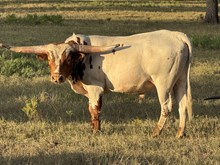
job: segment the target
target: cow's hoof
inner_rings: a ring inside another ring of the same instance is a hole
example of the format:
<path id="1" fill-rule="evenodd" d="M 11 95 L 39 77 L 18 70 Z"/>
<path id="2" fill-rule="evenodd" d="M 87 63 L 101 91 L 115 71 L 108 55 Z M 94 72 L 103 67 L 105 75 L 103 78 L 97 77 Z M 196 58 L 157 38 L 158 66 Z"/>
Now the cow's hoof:
<path id="1" fill-rule="evenodd" d="M 161 130 L 159 128 L 157 124 L 153 130 L 152 137 L 154 137 L 154 138 L 160 135 Z"/>
<path id="2" fill-rule="evenodd" d="M 145 101 L 139 99 L 138 103 L 141 104 Z"/>
<path id="3" fill-rule="evenodd" d="M 181 128 L 179 128 L 176 135 L 176 138 L 181 138 L 186 137 L 186 134 L 185 134 L 183 129 Z"/>
<path id="4" fill-rule="evenodd" d="M 93 135 L 102 135 L 104 133 L 100 130 L 92 130 Z"/>
<path id="5" fill-rule="evenodd" d="M 99 132 L 101 129 L 100 121 L 98 120 L 92 120 L 91 123 L 91 128 L 93 133 Z"/>

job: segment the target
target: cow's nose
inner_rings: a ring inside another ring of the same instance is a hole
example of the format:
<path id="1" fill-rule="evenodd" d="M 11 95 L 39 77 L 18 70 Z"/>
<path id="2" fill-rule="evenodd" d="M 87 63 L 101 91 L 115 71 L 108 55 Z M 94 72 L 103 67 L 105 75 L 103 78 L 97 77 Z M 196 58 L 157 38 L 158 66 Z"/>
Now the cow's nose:
<path id="1" fill-rule="evenodd" d="M 63 82 L 64 79 L 62 75 L 60 75 L 58 80 L 60 81 L 58 82 Z"/>
<path id="2" fill-rule="evenodd" d="M 51 78 L 52 76 L 52 81 L 56 83 L 62 83 L 64 81 L 64 77 L 61 75 L 52 75 Z"/>

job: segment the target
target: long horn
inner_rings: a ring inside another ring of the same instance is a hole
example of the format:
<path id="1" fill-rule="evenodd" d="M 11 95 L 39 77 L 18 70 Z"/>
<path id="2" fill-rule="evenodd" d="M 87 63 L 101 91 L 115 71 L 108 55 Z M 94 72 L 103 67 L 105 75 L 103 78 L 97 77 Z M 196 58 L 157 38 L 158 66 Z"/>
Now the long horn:
<path id="1" fill-rule="evenodd" d="M 115 49 L 121 45 L 119 44 L 111 46 L 91 46 L 85 45 L 71 44 L 72 47 L 77 51 L 83 53 L 100 53 L 111 52 L 115 52 Z"/>
<path id="2" fill-rule="evenodd" d="M 47 52 L 46 45 L 40 45 L 38 46 L 27 46 L 15 47 L 11 47 L 8 49 L 14 52 L 21 53 L 26 53 L 41 54 L 47 54 Z"/>

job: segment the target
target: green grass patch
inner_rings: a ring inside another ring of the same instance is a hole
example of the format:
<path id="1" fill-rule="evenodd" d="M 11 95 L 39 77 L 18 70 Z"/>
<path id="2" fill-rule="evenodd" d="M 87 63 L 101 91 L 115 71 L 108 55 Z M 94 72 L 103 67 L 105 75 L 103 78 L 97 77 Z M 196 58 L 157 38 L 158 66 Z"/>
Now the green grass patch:
<path id="1" fill-rule="evenodd" d="M 27 99 L 25 102 L 25 105 L 22 109 L 22 110 L 27 116 L 30 121 L 34 121 L 32 120 L 38 121 L 40 120 L 40 116 L 38 110 L 38 101 L 36 97 L 32 97 L 34 98 Z"/>
<path id="2" fill-rule="evenodd" d="M 15 75 L 27 78 L 30 78 L 42 76 L 49 74 L 48 65 L 46 62 L 43 62 L 38 60 L 34 58 L 29 57 L 29 58 L 17 53 L 12 53 L 14 54 L 7 52 L 9 53 L 7 53 L 0 55 L 0 73 L 1 75 L 10 76 Z"/>
<path id="3" fill-rule="evenodd" d="M 12 15 L 9 15 L 4 18 L 4 22 L 8 24 L 21 24 L 34 25 L 47 24 L 51 24 L 62 25 L 64 20 L 62 16 L 60 15 L 46 15 L 48 14 L 43 15 L 31 14 L 27 14 L 26 16 L 22 17 L 18 17 L 14 14 L 10 14 Z"/>
<path id="4" fill-rule="evenodd" d="M 191 36 L 191 37 L 193 44 L 193 45 L 195 48 L 204 49 L 216 50 L 220 50 L 220 36 L 208 35 L 195 35 Z"/>

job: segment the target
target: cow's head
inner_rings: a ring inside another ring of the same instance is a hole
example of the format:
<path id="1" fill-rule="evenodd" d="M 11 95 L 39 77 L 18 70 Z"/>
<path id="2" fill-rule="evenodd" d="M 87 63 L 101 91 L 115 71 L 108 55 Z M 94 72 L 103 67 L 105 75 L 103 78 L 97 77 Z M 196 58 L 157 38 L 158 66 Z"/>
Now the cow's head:
<path id="1" fill-rule="evenodd" d="M 11 47 L 7 48 L 14 52 L 26 53 L 30 53 L 35 54 L 37 55 L 39 59 L 46 60 L 48 60 L 51 76 L 51 80 L 56 83 L 61 83 L 65 81 L 67 77 L 69 77 L 76 62 L 78 61 L 88 54 L 93 53 L 99 53 L 112 52 L 116 51 L 114 49 L 120 45 L 108 46 L 95 46 L 79 45 L 74 42 L 69 42 L 67 43 L 53 44 L 34 46 L 33 46 Z"/>

